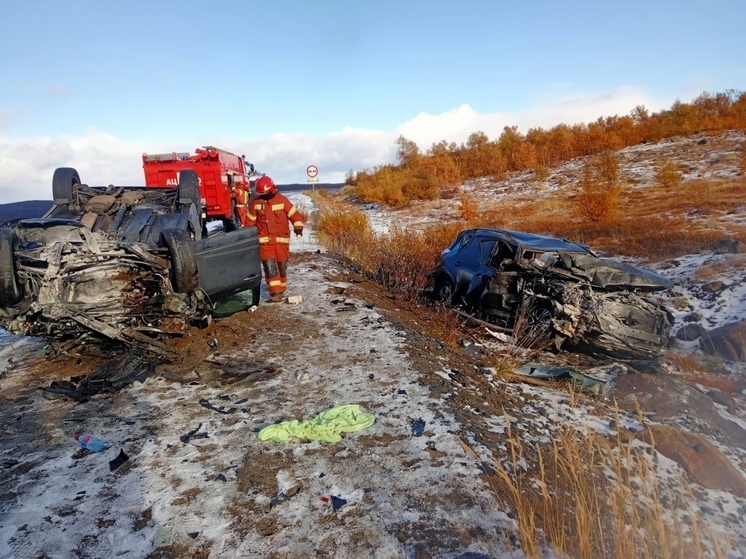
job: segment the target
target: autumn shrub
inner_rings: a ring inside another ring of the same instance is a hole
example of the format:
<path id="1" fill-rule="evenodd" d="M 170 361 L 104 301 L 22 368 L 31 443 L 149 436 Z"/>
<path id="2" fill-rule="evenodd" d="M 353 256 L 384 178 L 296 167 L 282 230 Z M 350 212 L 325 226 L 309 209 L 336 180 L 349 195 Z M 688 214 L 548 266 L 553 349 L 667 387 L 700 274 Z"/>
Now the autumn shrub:
<path id="1" fill-rule="evenodd" d="M 409 300 L 414 300 L 419 296 L 427 284 L 429 274 L 435 266 L 439 249 L 431 244 L 432 239 L 421 232 L 395 228 L 388 233 L 378 237 L 374 246 L 371 261 L 376 267 L 370 271 L 371 278 L 386 287 L 391 291 Z"/>
<path id="2" fill-rule="evenodd" d="M 578 211 L 581 217 L 592 222 L 604 222 L 613 220 L 616 216 L 617 209 L 622 189 L 618 181 L 618 162 L 615 155 L 610 152 L 605 152 L 599 156 L 591 158 L 584 165 L 579 194 L 576 199 Z"/>
<path id="3" fill-rule="evenodd" d="M 412 176 L 406 180 L 402 186 L 402 194 L 405 202 L 411 203 L 416 200 L 433 200 L 439 198 L 440 192 L 440 187 L 435 177 L 427 175 Z"/>
<path id="4" fill-rule="evenodd" d="M 550 174 L 549 169 L 544 165 L 537 165 L 534 170 L 535 177 L 537 181 L 545 181 L 549 178 Z"/>
<path id="5" fill-rule="evenodd" d="M 319 241 L 331 250 L 356 261 L 364 262 L 369 253 L 375 239 L 375 235 L 366 214 L 362 211 L 348 208 L 342 209 L 326 206 L 322 206 L 319 210 L 315 226 Z"/>
<path id="6" fill-rule="evenodd" d="M 320 200 L 322 204 L 316 224 L 318 240 L 332 251 L 352 261 L 363 274 L 388 288 L 392 292 L 412 301 L 422 295 L 441 252 L 451 243 L 463 226 L 457 222 L 432 226 L 423 230 L 393 227 L 389 233 L 378 233 L 374 232 L 364 212 L 347 208 L 335 207 Z"/>
<path id="7" fill-rule="evenodd" d="M 658 184 L 666 188 L 678 186 L 681 182 L 683 177 L 677 168 L 674 162 L 666 158 L 661 158 L 656 163 L 654 177 Z"/>
<path id="8" fill-rule="evenodd" d="M 459 197 L 460 206 L 459 209 L 460 217 L 464 220 L 468 221 L 474 219 L 478 214 L 479 207 L 474 194 L 468 191 L 463 191 Z"/>
<path id="9" fill-rule="evenodd" d="M 398 207 L 404 205 L 406 198 L 403 191 L 409 173 L 405 169 L 401 169 L 388 165 L 380 168 L 373 173 L 358 176 L 357 183 L 355 187 L 355 191 L 360 200 L 367 203 L 373 202 L 382 204 L 387 206 Z"/>
<path id="10" fill-rule="evenodd" d="M 616 216 L 620 191 L 616 188 L 609 188 L 600 183 L 592 182 L 584 182 L 581 186 L 581 191 L 576 198 L 577 208 L 581 217 L 594 223 L 612 221 Z"/>

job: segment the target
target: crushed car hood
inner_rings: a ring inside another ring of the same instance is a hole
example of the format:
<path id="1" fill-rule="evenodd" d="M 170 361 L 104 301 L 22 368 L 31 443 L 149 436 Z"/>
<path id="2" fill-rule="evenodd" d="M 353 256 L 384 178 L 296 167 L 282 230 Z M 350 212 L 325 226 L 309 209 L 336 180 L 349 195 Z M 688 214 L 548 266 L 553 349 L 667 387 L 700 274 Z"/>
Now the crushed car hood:
<path id="1" fill-rule="evenodd" d="M 674 284 L 665 277 L 648 270 L 643 269 L 624 263 L 597 257 L 589 254 L 575 253 L 562 253 L 561 259 L 565 267 L 569 269 L 572 273 L 588 281 L 594 286 L 609 291 L 625 290 L 656 291 L 672 288 Z"/>

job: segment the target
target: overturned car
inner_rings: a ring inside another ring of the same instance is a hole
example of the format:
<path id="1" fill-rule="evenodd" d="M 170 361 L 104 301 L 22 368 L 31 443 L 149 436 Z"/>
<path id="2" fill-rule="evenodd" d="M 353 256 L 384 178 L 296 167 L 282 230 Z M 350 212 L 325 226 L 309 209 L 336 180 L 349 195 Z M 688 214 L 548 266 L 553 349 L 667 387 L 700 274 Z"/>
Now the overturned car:
<path id="1" fill-rule="evenodd" d="M 73 345 L 90 339 L 113 340 L 163 353 L 167 349 L 158 339 L 162 335 L 177 334 L 190 324 L 209 320 L 215 300 L 242 291 L 250 291 L 254 305 L 259 303 L 261 272 L 256 228 L 209 232 L 202 220 L 197 174 L 190 170 L 181 171 L 178 188 L 150 189 L 142 187 L 91 187 L 81 183 L 78 173 L 73 168 L 58 168 L 53 177 L 53 205 L 41 218 L 16 220 L 0 227 L 0 326 L 12 333 L 61 340 Z"/>
<path id="2" fill-rule="evenodd" d="M 551 341 L 557 347 L 626 359 L 648 359 L 657 357 L 668 344 L 674 317 L 665 307 L 651 298 L 649 294 L 672 287 L 671 282 L 658 274 L 626 264 L 596 256 L 587 246 L 556 238 L 523 232 L 494 229 L 463 230 L 444 252 L 432 276 L 433 295 L 438 300 L 462 306 L 470 315 L 511 332 L 524 334 L 532 338 Z"/>

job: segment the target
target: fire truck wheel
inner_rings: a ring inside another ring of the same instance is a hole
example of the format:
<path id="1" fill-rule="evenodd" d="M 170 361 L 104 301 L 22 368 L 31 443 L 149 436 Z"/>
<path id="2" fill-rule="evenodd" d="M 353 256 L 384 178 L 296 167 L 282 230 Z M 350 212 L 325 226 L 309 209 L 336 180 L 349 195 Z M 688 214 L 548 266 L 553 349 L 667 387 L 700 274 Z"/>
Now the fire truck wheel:
<path id="1" fill-rule="evenodd" d="M 195 291 L 199 286 L 198 270 L 196 257 L 192 242 L 187 232 L 177 229 L 168 229 L 161 232 L 162 243 L 169 249 L 172 272 L 171 277 L 174 290 L 181 293 L 187 293 Z"/>
<path id="2" fill-rule="evenodd" d="M 225 232 L 235 231 L 241 228 L 241 221 L 238 212 L 235 200 L 232 200 L 232 218 L 223 218 L 222 220 Z"/>
<path id="3" fill-rule="evenodd" d="M 2 228 L 0 231 L 0 306 L 7 308 L 18 302 L 22 297 L 22 293 L 19 288 L 14 261 L 14 252 L 15 238 L 13 232 L 7 228 Z"/>
<path id="4" fill-rule="evenodd" d="M 240 215 L 239 216 L 237 205 L 235 199 L 232 202 L 232 222 L 231 226 L 232 230 L 237 230 L 243 227 L 242 226 Z"/>
<path id="5" fill-rule="evenodd" d="M 52 187 L 53 193 L 53 199 L 55 204 L 67 204 L 72 197 L 73 185 L 82 183 L 76 169 L 67 167 L 62 167 L 56 169 L 53 175 Z"/>
<path id="6" fill-rule="evenodd" d="M 178 194 L 179 202 L 182 204 L 194 204 L 199 212 L 201 211 L 199 185 L 198 177 L 196 171 L 189 169 L 181 171 L 179 175 Z"/>

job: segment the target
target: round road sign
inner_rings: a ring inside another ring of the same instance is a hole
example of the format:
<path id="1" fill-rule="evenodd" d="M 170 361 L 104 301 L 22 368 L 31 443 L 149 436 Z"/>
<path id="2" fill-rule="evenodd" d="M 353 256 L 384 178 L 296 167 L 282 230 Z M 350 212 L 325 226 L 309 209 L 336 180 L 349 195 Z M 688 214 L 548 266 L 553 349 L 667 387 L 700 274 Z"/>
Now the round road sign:
<path id="1" fill-rule="evenodd" d="M 311 178 L 313 178 L 317 177 L 318 173 L 318 168 L 314 165 L 309 165 L 306 170 L 307 175 Z"/>

